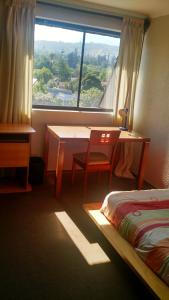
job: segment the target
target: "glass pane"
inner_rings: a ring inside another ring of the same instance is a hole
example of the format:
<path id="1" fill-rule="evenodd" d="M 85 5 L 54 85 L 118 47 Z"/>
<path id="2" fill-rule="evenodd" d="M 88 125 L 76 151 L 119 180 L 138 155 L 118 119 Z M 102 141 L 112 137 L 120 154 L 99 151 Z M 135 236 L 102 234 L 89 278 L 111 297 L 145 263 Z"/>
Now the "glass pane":
<path id="1" fill-rule="evenodd" d="M 35 40 L 34 63 L 33 88 L 33 105 L 62 106 L 77 106 L 77 99 L 79 82 L 79 78 L 83 33 L 81 32 L 54 27 L 41 25 L 35 25 Z"/>
<path id="2" fill-rule="evenodd" d="M 84 56 L 82 79 L 80 99 L 80 107 L 96 108 L 100 108 L 102 100 L 103 99 L 112 77 L 119 50 L 120 39 L 108 36 L 105 36 L 96 34 L 86 33 Z"/>

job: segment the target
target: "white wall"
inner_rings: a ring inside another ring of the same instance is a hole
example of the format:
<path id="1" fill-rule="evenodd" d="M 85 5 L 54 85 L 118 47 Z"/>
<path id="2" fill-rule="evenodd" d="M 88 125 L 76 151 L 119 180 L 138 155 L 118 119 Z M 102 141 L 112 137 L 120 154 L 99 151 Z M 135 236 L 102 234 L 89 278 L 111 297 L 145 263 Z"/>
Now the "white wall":
<path id="1" fill-rule="evenodd" d="M 31 151 L 31 156 L 43 156 L 44 142 L 45 124 L 65 125 L 82 125 L 105 126 L 112 126 L 112 114 L 110 113 L 83 112 L 67 111 L 43 110 L 33 109 L 32 114 L 32 126 L 37 132 L 32 136 Z M 66 146 L 65 157 L 65 162 L 64 169 L 70 169 L 72 161 L 72 153 L 76 151 L 83 151 L 83 147 L 86 145 L 72 145 L 70 144 Z M 51 150 L 49 156 L 49 164 L 48 169 L 53 170 L 55 169 L 57 150 L 57 145 L 51 141 Z"/>
<path id="2" fill-rule="evenodd" d="M 151 141 L 146 176 L 146 180 L 156 187 L 169 187 L 169 39 L 168 35 L 169 21 L 169 16 L 153 19 L 150 27 L 146 35 L 144 44 L 139 76 L 136 94 L 135 110 L 134 117 L 134 129 L 144 135 L 151 137 Z"/>

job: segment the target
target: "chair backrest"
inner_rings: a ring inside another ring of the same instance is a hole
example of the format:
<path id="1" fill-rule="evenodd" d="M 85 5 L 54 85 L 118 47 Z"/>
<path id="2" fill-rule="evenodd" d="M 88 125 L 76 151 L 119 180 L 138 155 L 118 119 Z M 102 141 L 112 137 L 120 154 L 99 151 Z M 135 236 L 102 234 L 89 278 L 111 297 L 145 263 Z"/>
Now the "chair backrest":
<path id="1" fill-rule="evenodd" d="M 115 130 L 117 129 L 113 130 L 91 130 L 90 139 L 89 143 L 93 145 L 109 145 L 115 142 L 116 142 L 119 137 L 120 133 L 120 131 L 119 129 Z"/>
<path id="2" fill-rule="evenodd" d="M 111 130 L 91 130 L 90 138 L 88 146 L 86 158 L 86 162 L 88 161 L 89 155 L 91 151 L 91 147 L 96 145 L 101 146 L 111 146 L 110 163 L 113 163 L 114 154 L 115 150 L 119 137 L 121 131 L 118 129 L 115 129 Z"/>

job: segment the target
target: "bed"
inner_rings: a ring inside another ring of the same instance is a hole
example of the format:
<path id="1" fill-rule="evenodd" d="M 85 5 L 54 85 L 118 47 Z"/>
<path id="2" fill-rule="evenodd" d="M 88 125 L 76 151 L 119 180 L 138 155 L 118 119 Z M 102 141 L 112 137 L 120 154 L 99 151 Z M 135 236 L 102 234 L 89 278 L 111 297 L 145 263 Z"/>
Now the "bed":
<path id="1" fill-rule="evenodd" d="M 107 195 L 103 203 L 93 203 L 85 205 L 85 209 L 87 212 L 115 249 L 121 256 L 137 273 L 148 285 L 160 299 L 169 299 L 169 189 L 156 189 L 151 190 L 113 192 Z"/>

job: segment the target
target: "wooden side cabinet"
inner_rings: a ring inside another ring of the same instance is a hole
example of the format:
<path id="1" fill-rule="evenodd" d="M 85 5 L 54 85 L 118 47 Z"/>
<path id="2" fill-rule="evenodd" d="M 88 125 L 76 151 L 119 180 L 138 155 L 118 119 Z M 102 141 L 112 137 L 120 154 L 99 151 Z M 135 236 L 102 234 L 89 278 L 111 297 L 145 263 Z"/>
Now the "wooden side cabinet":
<path id="1" fill-rule="evenodd" d="M 4 180 L 2 175 L 0 178 L 0 193 L 24 192 L 31 190 L 31 186 L 28 182 L 29 167 L 30 151 L 30 137 L 35 131 L 31 126 L 23 124 L 0 124 L 0 172 L 4 173 L 3 172 L 6 168 L 10 168 L 15 170 L 15 176 L 11 177 L 13 180 L 8 179 Z"/>

